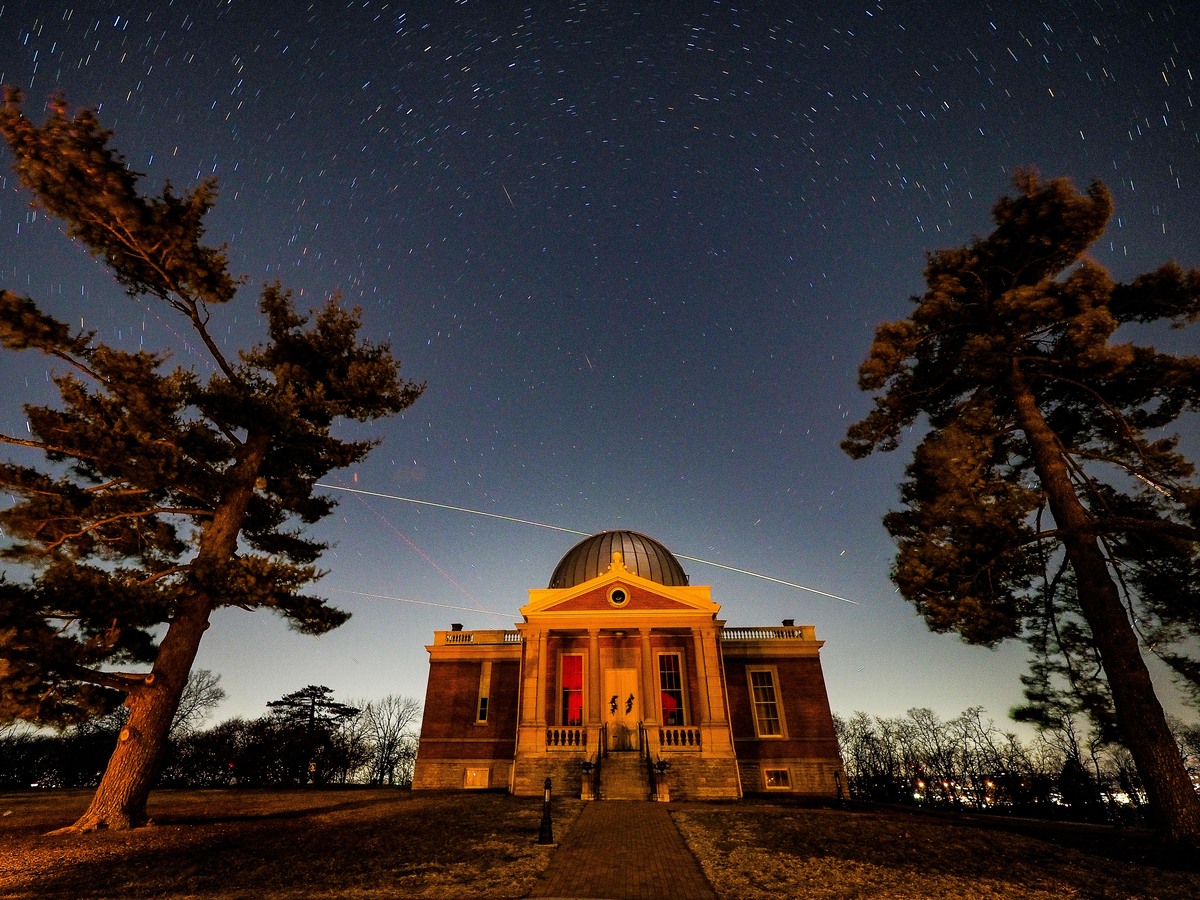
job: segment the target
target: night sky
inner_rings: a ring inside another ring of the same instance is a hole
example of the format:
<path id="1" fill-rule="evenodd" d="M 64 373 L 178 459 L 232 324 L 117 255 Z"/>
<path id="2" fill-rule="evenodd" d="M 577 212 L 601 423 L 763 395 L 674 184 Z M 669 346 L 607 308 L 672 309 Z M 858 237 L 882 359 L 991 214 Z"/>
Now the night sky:
<path id="1" fill-rule="evenodd" d="M 408 376 L 429 386 L 407 414 L 374 426 L 383 443 L 360 469 L 337 474 L 343 486 L 557 526 L 582 534 L 349 492 L 318 532 L 333 544 L 318 591 L 354 614 L 349 624 L 319 639 L 295 635 L 271 614 L 222 609 L 204 640 L 197 665 L 219 672 L 229 697 L 217 717 L 262 715 L 266 701 L 314 682 L 351 701 L 398 693 L 423 698 L 433 630 L 507 626 L 580 535 L 615 527 L 645 531 L 676 552 L 855 599 L 854 604 L 684 559 L 692 584 L 711 584 L 729 625 L 815 624 L 834 711 L 893 715 L 924 705 L 947 717 L 978 704 L 1000 724 L 1020 697 L 1021 645 L 990 651 L 931 634 L 886 578 L 894 550 L 881 525 L 911 448 L 853 463 L 837 444 L 870 404 L 855 379 L 877 324 L 908 314 L 908 296 L 921 291 L 924 253 L 990 231 L 989 211 L 1019 166 L 1110 185 L 1118 210 L 1094 257 L 1122 280 L 1172 259 L 1199 265 L 1200 31 L 1189 3 L 1082 0 L 1071 2 L 571 3 L 171 0 L 0 0 L 0 82 L 20 85 L 36 121 L 52 91 L 94 108 L 149 190 L 216 175 L 222 190 L 207 233 L 249 283 L 217 320 L 229 347 L 245 346 L 262 333 L 254 311 L 260 284 L 278 278 L 310 306 L 335 291 L 362 308 L 369 338 L 390 341 Z M 0 283 L 121 347 L 172 347 L 180 364 L 206 365 L 163 310 L 127 298 L 101 267 L 30 206 L 4 161 L 0 184 Z M 25 434 L 20 402 L 50 399 L 42 358 L 3 352 L 0 429 Z M 1171 333 L 1163 342 L 1195 353 L 1194 336 Z"/>

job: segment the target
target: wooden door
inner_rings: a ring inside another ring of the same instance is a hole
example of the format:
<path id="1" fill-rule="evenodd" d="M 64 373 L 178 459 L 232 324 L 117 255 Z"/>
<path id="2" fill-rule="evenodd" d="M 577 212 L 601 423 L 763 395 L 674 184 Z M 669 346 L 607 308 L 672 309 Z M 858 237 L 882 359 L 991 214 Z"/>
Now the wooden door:
<path id="1" fill-rule="evenodd" d="M 633 750 L 638 748 L 638 725 L 641 720 L 637 670 L 632 668 L 605 669 L 603 702 L 605 712 L 610 750 Z"/>

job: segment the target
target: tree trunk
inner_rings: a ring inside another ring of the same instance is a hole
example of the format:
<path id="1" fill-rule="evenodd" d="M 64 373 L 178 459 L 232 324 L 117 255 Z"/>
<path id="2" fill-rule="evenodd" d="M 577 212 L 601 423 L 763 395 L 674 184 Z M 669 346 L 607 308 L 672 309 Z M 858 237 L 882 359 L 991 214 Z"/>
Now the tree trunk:
<path id="1" fill-rule="evenodd" d="M 1188 775 L 1176 741 L 1170 731 L 1122 599 L 1096 535 L 1092 517 L 1075 492 L 1058 438 L 1045 420 L 1016 360 L 1011 365 L 1010 384 L 1018 425 L 1029 442 L 1035 467 L 1076 578 L 1080 607 L 1092 633 L 1111 693 L 1118 727 L 1141 775 L 1159 833 L 1172 842 L 1200 846 L 1200 801 Z"/>
<path id="2" fill-rule="evenodd" d="M 90 805 L 78 821 L 59 832 L 86 832 L 102 829 L 125 829 L 138 827 L 147 823 L 146 805 L 167 746 L 168 734 L 214 605 L 202 586 L 178 608 L 161 642 L 152 672 L 129 693 L 126 703 L 131 713 Z M 231 561 L 236 553 L 238 539 L 258 473 L 270 444 L 270 435 L 260 434 L 247 438 L 237 463 L 228 472 L 230 486 L 201 535 L 198 553 L 191 565 L 192 571 L 204 573 Z"/>
<path id="3" fill-rule="evenodd" d="M 146 804 L 167 746 L 167 736 L 203 635 L 208 626 L 210 605 L 203 597 L 188 600 L 172 621 L 161 643 L 153 671 L 142 685 L 131 692 L 126 702 L 130 713 L 95 795 L 81 818 L 61 832 L 86 832 L 102 829 L 128 829 L 147 824 Z"/>

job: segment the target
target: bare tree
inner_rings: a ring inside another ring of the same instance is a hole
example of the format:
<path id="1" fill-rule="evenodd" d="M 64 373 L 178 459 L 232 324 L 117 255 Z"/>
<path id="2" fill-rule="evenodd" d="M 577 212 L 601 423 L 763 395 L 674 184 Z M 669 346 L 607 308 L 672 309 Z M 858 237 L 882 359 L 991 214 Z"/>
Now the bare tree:
<path id="1" fill-rule="evenodd" d="M 860 711 L 847 718 L 835 717 L 835 724 L 852 796 L 857 800 L 927 804 L 956 803 L 978 808 L 999 807 L 1031 814 L 1052 814 L 1051 791 L 1058 785 L 1065 760 L 1070 754 L 1069 734 L 1061 736 L 1060 746 L 1052 746 L 1043 739 L 1028 747 L 1014 734 L 1001 732 L 992 722 L 982 718 L 982 709 L 975 706 L 944 722 L 931 710 L 917 708 L 900 717 L 875 717 Z"/>
<path id="2" fill-rule="evenodd" d="M 1003 737 L 992 722 L 982 720 L 982 707 L 975 706 L 968 709 L 947 723 L 947 729 L 955 746 L 956 776 L 963 790 L 969 793 L 973 805 L 978 808 L 986 808 L 994 803 L 995 777 L 1002 767 L 999 743 Z"/>
<path id="3" fill-rule="evenodd" d="M 910 727 L 916 756 L 922 761 L 926 777 L 923 779 L 931 797 L 940 797 L 942 802 L 956 805 L 962 800 L 959 788 L 960 775 L 957 764 L 955 738 L 933 710 L 925 708 L 914 708 L 907 711 L 907 721 Z"/>
<path id="4" fill-rule="evenodd" d="M 1200 722 L 1187 723 L 1174 717 L 1169 717 L 1168 721 L 1190 772 L 1193 776 L 1200 775 Z"/>
<path id="5" fill-rule="evenodd" d="M 190 673 L 169 731 L 170 739 L 177 740 L 196 731 L 201 724 L 227 696 L 225 690 L 219 686 L 220 676 L 207 669 L 197 669 Z"/>
<path id="6" fill-rule="evenodd" d="M 911 742 L 905 738 L 906 728 L 901 720 L 872 717 L 865 712 L 857 711 L 848 720 L 835 716 L 835 725 L 852 795 L 857 799 L 890 802 L 908 802 L 912 800 L 913 781 L 919 766 L 907 751 Z"/>
<path id="7" fill-rule="evenodd" d="M 374 748 L 374 755 L 371 765 L 370 782 L 376 784 L 405 784 L 411 782 L 411 769 L 416 747 L 416 737 L 415 726 L 421 715 L 421 705 L 415 698 L 389 695 L 379 700 L 370 702 L 365 707 L 362 718 Z"/>

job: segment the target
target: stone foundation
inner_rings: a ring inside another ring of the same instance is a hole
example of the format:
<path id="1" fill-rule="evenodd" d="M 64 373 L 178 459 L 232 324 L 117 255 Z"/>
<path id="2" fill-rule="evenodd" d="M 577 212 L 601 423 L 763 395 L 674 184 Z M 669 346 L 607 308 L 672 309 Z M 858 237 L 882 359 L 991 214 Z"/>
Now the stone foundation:
<path id="1" fill-rule="evenodd" d="M 581 762 L 588 757 L 582 754 L 564 753 L 517 759 L 513 766 L 512 793 L 517 796 L 542 796 L 546 777 L 551 778 L 553 791 L 559 796 L 579 797 L 581 792 L 582 774 Z"/>
<path id="2" fill-rule="evenodd" d="M 665 776 L 672 800 L 709 800 L 738 799 L 740 795 L 738 789 L 738 763 L 732 759 L 708 759 L 680 754 L 670 754 L 663 757 L 671 764 Z"/>
<path id="3" fill-rule="evenodd" d="M 743 793 L 786 793 L 811 797 L 821 797 L 833 799 L 837 797 L 837 781 L 834 774 L 842 772 L 840 767 L 825 759 L 805 759 L 790 758 L 775 760 L 746 760 L 741 763 L 740 770 Z M 764 774 L 767 770 L 786 771 L 790 784 L 786 787 L 766 784 Z M 841 779 L 844 787 L 845 778 L 843 773 Z"/>
<path id="4" fill-rule="evenodd" d="M 508 760 L 479 759 L 434 760 L 424 761 L 418 758 L 415 766 L 412 790 L 418 790 L 507 789 L 513 764 Z"/>

